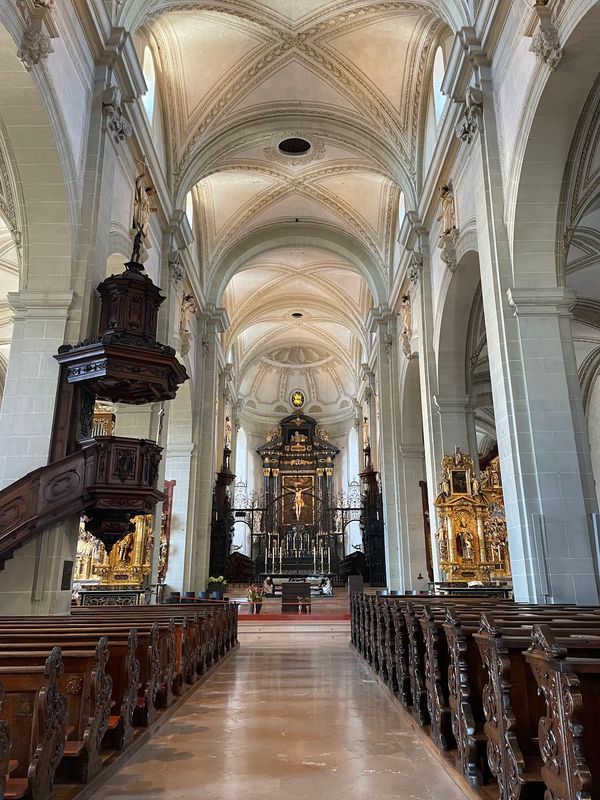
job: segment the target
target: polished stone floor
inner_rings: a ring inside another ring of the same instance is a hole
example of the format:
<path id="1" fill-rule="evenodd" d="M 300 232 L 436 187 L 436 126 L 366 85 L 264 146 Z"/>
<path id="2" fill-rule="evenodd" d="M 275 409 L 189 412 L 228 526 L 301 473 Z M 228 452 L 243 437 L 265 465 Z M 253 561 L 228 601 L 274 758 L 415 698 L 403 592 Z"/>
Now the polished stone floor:
<path id="1" fill-rule="evenodd" d="M 288 636 L 272 644 L 267 643 L 241 647 L 183 706 L 150 742 L 144 745 L 120 771 L 93 796 L 93 800 L 133 800 L 159 798 L 182 800 L 393 800 L 465 800 L 462 792 L 412 732 L 411 726 L 391 703 L 344 641 L 310 641 L 310 650 L 301 636 Z"/>

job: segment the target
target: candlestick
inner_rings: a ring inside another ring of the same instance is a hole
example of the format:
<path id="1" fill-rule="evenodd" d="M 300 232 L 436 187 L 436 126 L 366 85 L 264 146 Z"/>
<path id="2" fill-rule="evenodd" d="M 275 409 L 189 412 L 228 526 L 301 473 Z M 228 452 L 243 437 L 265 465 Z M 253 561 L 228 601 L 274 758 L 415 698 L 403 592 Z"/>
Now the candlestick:
<path id="1" fill-rule="evenodd" d="M 268 566 L 268 548 L 265 548 L 265 572 L 267 572 Z"/>
<path id="2" fill-rule="evenodd" d="M 316 547 L 313 547 L 313 570 L 316 574 Z"/>
<path id="3" fill-rule="evenodd" d="M 328 569 L 328 573 L 332 572 L 331 571 L 330 557 L 331 553 L 330 548 L 328 548 L 327 555 Z"/>

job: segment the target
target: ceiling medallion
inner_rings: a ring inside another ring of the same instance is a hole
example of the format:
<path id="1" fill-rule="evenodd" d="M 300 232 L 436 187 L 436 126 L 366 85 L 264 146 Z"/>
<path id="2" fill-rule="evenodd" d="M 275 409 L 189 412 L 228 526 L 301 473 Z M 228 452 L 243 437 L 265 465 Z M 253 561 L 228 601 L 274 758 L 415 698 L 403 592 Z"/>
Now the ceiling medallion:
<path id="1" fill-rule="evenodd" d="M 314 134 L 301 131 L 286 131 L 273 136 L 270 142 L 263 150 L 265 157 L 269 160 L 292 166 L 301 166 L 323 158 L 325 154 L 325 144 L 321 137 Z"/>
<path id="2" fill-rule="evenodd" d="M 291 395 L 290 400 L 292 407 L 296 409 L 300 409 L 304 406 L 305 402 L 305 397 L 304 393 L 300 390 L 294 390 Z"/>

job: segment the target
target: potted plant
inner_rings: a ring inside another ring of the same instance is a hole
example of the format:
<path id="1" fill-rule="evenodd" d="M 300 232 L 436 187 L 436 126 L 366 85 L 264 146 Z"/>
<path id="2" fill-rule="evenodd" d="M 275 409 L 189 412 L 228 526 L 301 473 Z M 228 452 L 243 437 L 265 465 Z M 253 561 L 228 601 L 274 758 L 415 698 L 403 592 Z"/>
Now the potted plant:
<path id="1" fill-rule="evenodd" d="M 207 587 L 207 591 L 210 592 L 211 599 L 222 600 L 227 587 L 227 582 L 223 576 L 214 577 L 210 576 L 208 580 Z"/>
<path id="2" fill-rule="evenodd" d="M 251 605 L 251 614 L 259 614 L 261 610 L 264 594 L 263 586 L 255 585 L 251 585 L 247 591 L 247 597 L 248 601 Z"/>
<path id="3" fill-rule="evenodd" d="M 298 613 L 300 614 L 305 613 L 309 613 L 311 604 L 311 597 L 302 597 L 298 596 Z"/>

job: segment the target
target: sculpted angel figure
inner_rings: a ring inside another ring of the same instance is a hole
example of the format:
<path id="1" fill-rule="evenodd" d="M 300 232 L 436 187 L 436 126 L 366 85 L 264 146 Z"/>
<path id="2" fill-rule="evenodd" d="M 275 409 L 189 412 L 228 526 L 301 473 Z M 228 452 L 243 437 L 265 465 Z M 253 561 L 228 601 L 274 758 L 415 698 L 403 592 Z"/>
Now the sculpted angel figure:
<path id="1" fill-rule="evenodd" d="M 134 248 L 132 260 L 137 260 L 138 263 L 144 264 L 148 257 L 148 250 L 151 246 L 149 239 L 149 226 L 151 213 L 157 210 L 152 204 L 152 198 L 155 193 L 154 188 L 146 184 L 146 174 L 145 172 L 137 176 L 135 183 L 134 204 L 132 226 L 132 234 L 134 238 Z"/>

